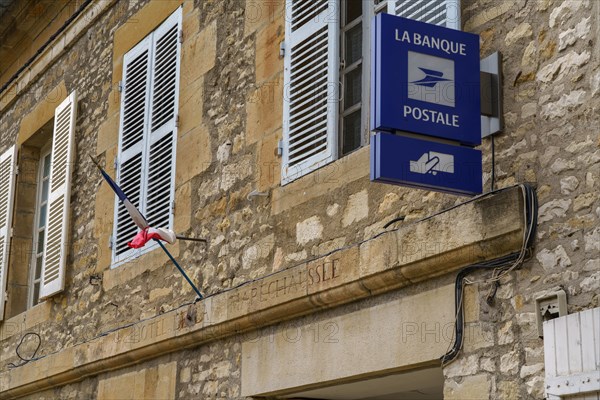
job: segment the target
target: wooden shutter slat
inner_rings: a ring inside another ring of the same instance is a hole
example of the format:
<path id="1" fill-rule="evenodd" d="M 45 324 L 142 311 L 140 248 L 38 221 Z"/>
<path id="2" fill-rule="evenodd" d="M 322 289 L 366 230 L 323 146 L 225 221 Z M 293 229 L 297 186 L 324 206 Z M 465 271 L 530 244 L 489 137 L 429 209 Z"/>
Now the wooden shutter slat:
<path id="1" fill-rule="evenodd" d="M 49 185 L 50 189 L 48 201 L 48 211 L 46 219 L 46 233 L 44 241 L 44 250 L 40 291 L 40 298 L 46 298 L 64 290 L 69 228 L 71 183 L 73 164 L 75 157 L 74 137 L 75 133 L 75 123 L 77 115 L 77 97 L 76 92 L 72 92 L 55 110 L 54 132 L 53 133 Z"/>
<path id="2" fill-rule="evenodd" d="M 0 321 L 4 319 L 4 313 L 6 297 L 6 290 L 11 238 L 12 218 L 14 202 L 14 197 L 16 178 L 16 146 L 12 146 L 0 156 Z"/>

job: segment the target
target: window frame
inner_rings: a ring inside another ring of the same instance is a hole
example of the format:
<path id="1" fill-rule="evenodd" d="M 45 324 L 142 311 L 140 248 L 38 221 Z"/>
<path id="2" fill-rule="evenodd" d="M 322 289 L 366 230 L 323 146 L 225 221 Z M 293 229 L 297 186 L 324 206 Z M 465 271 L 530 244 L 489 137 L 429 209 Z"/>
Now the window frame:
<path id="1" fill-rule="evenodd" d="M 134 158 L 137 153 L 134 148 L 141 147 L 141 161 L 140 204 L 138 208 L 142 214 L 146 214 L 148 205 L 147 198 L 150 182 L 147 176 L 150 168 L 150 155 L 152 146 L 167 136 L 166 132 L 172 132 L 171 164 L 170 175 L 170 197 L 167 228 L 173 229 L 174 225 L 175 180 L 176 172 L 176 146 L 178 138 L 178 123 L 182 51 L 181 32 L 183 28 L 183 17 L 182 6 L 179 6 L 134 46 L 123 55 L 123 81 L 124 88 L 121 94 L 120 107 L 117 157 L 115 160 L 116 182 L 121 186 L 121 172 L 124 158 L 128 161 Z M 163 123 L 156 129 L 152 128 L 153 106 L 152 102 L 155 89 L 155 68 L 157 64 L 154 54 L 158 40 L 163 30 L 169 31 L 172 27 L 171 23 L 177 25 L 177 40 L 175 72 L 173 118 Z M 125 103 L 127 59 L 135 59 L 146 46 L 148 53 L 148 75 L 144 94 L 145 98 L 143 133 L 142 139 L 133 146 L 123 151 L 123 131 Z M 140 249 L 129 249 L 119 254 L 117 252 L 119 199 L 115 196 L 112 234 L 110 242 L 111 250 L 111 269 L 136 259 L 149 252 L 160 247 L 152 242 Z M 135 154 L 129 158 L 122 156 L 126 153 Z M 139 228 L 135 232 L 139 232 Z"/>

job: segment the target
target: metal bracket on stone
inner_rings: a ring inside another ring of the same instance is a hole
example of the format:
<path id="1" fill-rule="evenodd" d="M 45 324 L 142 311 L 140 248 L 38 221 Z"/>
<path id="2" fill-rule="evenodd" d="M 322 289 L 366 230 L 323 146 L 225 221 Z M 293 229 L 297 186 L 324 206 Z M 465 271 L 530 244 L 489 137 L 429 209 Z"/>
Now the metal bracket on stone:
<path id="1" fill-rule="evenodd" d="M 500 52 L 496 52 L 481 60 L 480 64 L 481 96 L 481 124 L 482 138 L 501 132 L 504 128 L 503 107 L 502 55 Z"/>

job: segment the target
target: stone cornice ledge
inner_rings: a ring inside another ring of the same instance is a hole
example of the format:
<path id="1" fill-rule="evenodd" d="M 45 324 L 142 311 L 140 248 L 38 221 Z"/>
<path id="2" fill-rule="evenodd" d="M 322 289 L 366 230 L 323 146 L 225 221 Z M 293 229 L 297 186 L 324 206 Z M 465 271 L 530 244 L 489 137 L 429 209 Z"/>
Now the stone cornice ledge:
<path id="1" fill-rule="evenodd" d="M 462 205 L 424 220 L 402 226 L 398 229 L 356 245 L 337 250 L 328 255 L 290 268 L 228 291 L 207 298 L 186 310 L 179 309 L 113 332 L 88 342 L 71 347 L 0 375 L 0 394 L 3 399 L 15 398 L 131 365 L 166 354 L 324 309 L 395 289 L 448 273 L 478 261 L 499 257 L 520 250 L 524 228 L 523 199 L 519 188 L 512 188 L 493 195 Z M 188 320 L 186 316 L 195 312 L 196 316 Z"/>

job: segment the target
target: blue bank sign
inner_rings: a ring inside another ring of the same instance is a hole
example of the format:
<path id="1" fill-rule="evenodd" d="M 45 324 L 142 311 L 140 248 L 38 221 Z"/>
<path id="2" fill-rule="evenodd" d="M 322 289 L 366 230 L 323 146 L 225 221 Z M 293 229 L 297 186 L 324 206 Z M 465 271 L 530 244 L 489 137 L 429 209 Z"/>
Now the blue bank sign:
<path id="1" fill-rule="evenodd" d="M 372 131 L 389 131 L 400 130 L 453 140 L 472 146 L 481 144 L 479 36 L 472 34 L 386 14 L 380 14 L 375 19 L 374 28 L 373 81 Z"/>
<path id="2" fill-rule="evenodd" d="M 467 147 L 445 144 L 385 133 L 379 133 L 371 138 L 371 180 L 387 183 L 465 195 L 481 193 L 481 178 L 482 174 L 481 151 Z"/>
<path id="3" fill-rule="evenodd" d="M 406 132 L 419 135 L 424 140 L 403 138 L 397 135 L 377 134 L 374 141 L 381 146 L 390 146 L 398 150 L 400 146 L 416 146 L 422 154 L 418 158 L 404 147 L 400 153 L 392 153 L 386 149 L 379 149 L 371 156 L 380 155 L 372 160 L 371 177 L 375 180 L 465 194 L 481 193 L 481 152 L 470 148 L 481 144 L 479 36 L 472 34 L 386 14 L 376 16 L 373 23 L 371 117 L 371 130 L 381 132 Z M 400 176 L 386 178 L 385 174 L 392 169 L 395 163 L 401 170 Z M 452 145 L 432 142 L 439 139 Z M 417 164 L 422 165 L 420 172 L 416 172 Z M 479 164 L 478 168 L 473 169 L 473 164 Z M 388 153 L 392 160 L 386 159 Z"/>

